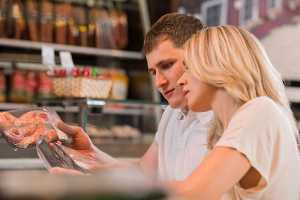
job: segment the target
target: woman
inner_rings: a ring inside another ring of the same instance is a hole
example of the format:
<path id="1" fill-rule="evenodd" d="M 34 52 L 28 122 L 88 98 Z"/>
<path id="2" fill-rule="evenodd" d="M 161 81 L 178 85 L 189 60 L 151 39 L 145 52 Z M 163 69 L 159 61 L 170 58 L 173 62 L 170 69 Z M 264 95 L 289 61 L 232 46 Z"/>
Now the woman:
<path id="1" fill-rule="evenodd" d="M 298 133 L 284 90 L 284 86 L 279 75 L 272 66 L 263 49 L 253 35 L 243 29 L 231 26 L 219 26 L 208 28 L 195 34 L 185 45 L 185 59 L 186 71 L 178 83 L 183 87 L 188 103 L 189 109 L 198 112 L 202 112 L 212 109 L 215 115 L 215 119 L 211 128 L 209 142 L 211 151 L 194 172 L 184 181 L 170 184 L 176 193 L 190 199 L 215 200 L 219 199 L 226 200 L 281 200 L 285 199 L 292 200 L 299 200 L 300 186 L 300 163 L 296 140 Z"/>

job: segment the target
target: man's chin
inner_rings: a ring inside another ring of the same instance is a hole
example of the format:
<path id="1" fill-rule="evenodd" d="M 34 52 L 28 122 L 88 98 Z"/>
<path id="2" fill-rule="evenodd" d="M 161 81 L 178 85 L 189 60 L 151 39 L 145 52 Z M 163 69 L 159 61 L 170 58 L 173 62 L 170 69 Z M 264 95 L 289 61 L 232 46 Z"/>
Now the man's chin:
<path id="1" fill-rule="evenodd" d="M 174 100 L 168 100 L 168 102 L 169 106 L 175 109 L 186 109 L 187 105 L 188 104 L 184 101 L 182 101 L 176 100 L 178 101 Z"/>

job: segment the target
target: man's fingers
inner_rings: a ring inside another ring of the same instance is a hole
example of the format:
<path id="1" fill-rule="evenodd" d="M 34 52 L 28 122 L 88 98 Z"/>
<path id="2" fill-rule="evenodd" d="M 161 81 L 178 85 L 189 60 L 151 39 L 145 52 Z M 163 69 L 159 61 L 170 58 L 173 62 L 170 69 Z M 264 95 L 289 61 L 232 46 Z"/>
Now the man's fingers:
<path id="1" fill-rule="evenodd" d="M 52 142 L 54 142 L 58 140 L 58 136 L 56 132 L 57 131 L 49 131 L 45 137 L 45 141 L 49 143 Z"/>
<path id="2" fill-rule="evenodd" d="M 74 136 L 79 133 L 81 129 L 80 128 L 80 127 L 68 125 L 65 123 L 61 121 L 57 123 L 57 127 L 63 132 L 67 134 L 67 135 Z"/>
<path id="3" fill-rule="evenodd" d="M 52 174 L 60 175 L 64 174 L 69 175 L 83 175 L 85 174 L 81 172 L 76 170 L 63 168 L 57 167 L 52 167 L 54 168 L 50 168 L 48 171 Z"/>

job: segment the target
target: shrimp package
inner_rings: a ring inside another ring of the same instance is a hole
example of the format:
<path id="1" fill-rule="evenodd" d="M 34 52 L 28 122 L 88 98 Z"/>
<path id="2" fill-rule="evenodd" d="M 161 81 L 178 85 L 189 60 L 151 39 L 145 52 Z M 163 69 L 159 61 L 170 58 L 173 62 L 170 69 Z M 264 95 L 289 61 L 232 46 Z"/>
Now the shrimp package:
<path id="1" fill-rule="evenodd" d="M 2 134 L 9 144 L 10 144 L 17 148 L 26 148 L 31 146 L 35 144 L 39 139 L 44 137 L 49 134 L 56 134 L 58 135 L 57 131 L 58 131 L 55 127 L 56 122 L 60 119 L 56 113 L 45 108 L 32 107 L 34 108 L 21 109 L 4 112 L 0 112 L 0 130 Z"/>
<path id="2" fill-rule="evenodd" d="M 45 167 L 48 169 L 52 167 L 61 167 L 79 170 L 83 170 L 74 162 L 69 153 L 64 151 L 62 143 L 67 144 L 70 139 L 66 135 L 55 126 L 60 119 L 56 112 L 47 108 L 32 107 L 30 108 L 15 110 L 4 112 L 0 112 L 0 130 L 7 142 L 15 148 L 22 149 L 33 147 L 35 147 L 39 157 L 43 162 Z M 45 139 L 49 133 L 57 136 L 60 141 L 57 143 L 47 143 Z"/>

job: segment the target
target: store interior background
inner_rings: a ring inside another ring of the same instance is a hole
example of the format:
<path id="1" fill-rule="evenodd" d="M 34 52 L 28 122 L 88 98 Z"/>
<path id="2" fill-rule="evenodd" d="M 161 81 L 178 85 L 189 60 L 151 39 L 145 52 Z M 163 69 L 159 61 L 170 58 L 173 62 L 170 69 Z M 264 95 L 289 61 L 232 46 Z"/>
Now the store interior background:
<path id="1" fill-rule="evenodd" d="M 285 81 L 289 98 L 296 118 L 300 120 L 300 86 L 299 53 L 300 11 L 300 0 L 294 0 L 147 0 L 56 0 L 52 1 L 44 0 L 0 0 L 0 110 L 17 109 L 34 105 L 50 107 L 56 111 L 65 122 L 83 126 L 94 142 L 101 149 L 117 157 L 140 157 L 152 142 L 158 122 L 166 102 L 153 87 L 153 83 L 147 69 L 147 64 L 142 52 L 143 38 L 144 34 L 155 21 L 165 13 L 177 11 L 192 14 L 200 18 L 209 25 L 230 24 L 242 26 L 254 33 L 262 42 L 274 65 L 281 73 Z M 64 76 L 59 55 L 61 51 L 66 51 L 71 53 L 75 67 L 82 69 L 82 74 L 74 69 L 71 75 L 89 78 L 108 74 L 113 83 L 112 92 L 106 99 L 63 97 L 56 97 L 53 91 L 53 79 Z M 31 158 L 37 158 L 36 153 L 30 149 L 15 152 L 1 137 L 0 142 L 1 159 Z M 52 77 L 48 75 L 49 67 L 42 55 L 42 50 L 45 46 L 55 51 L 55 65 L 51 66 L 57 69 Z"/>

